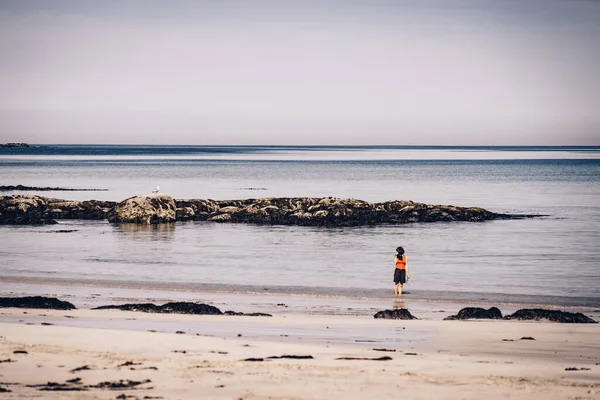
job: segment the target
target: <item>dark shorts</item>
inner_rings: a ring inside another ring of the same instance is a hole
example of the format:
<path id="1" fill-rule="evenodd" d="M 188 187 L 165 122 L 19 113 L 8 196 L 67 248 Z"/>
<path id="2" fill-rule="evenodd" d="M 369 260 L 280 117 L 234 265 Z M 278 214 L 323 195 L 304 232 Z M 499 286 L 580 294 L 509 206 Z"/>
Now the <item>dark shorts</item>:
<path id="1" fill-rule="evenodd" d="M 404 284 L 406 281 L 406 270 L 396 268 L 394 274 L 394 283 L 397 284 Z"/>

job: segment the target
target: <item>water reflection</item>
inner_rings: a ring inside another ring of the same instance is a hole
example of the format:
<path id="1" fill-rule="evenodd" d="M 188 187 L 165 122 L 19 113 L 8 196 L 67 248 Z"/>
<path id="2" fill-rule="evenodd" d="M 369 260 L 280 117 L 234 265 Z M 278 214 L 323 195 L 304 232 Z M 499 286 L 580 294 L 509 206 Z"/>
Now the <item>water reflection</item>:
<path id="1" fill-rule="evenodd" d="M 403 298 L 394 298 L 392 306 L 393 311 L 394 310 L 399 310 L 404 308 L 405 302 Z"/>
<path id="2" fill-rule="evenodd" d="M 171 241 L 174 239 L 174 235 L 176 223 L 165 223 L 149 225 L 130 223 L 122 223 L 114 225 L 116 232 L 122 237 L 136 241 Z"/>

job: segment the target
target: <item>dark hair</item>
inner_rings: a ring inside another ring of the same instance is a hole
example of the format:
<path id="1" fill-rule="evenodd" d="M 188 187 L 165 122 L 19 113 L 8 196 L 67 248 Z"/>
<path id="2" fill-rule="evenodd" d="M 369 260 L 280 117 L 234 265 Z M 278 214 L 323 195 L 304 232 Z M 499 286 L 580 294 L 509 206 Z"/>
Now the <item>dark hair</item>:
<path id="1" fill-rule="evenodd" d="M 399 246 L 396 250 L 397 255 L 401 256 L 403 255 L 405 251 L 404 251 L 403 247 Z"/>

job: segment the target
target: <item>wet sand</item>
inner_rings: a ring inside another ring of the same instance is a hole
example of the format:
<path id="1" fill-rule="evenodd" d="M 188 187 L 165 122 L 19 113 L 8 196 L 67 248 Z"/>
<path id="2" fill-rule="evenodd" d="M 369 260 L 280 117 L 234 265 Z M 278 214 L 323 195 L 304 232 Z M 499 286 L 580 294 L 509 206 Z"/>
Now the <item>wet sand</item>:
<path id="1" fill-rule="evenodd" d="M 12 392 L 2 393 L 2 398 L 37 398 L 95 399 L 136 398 L 192 399 L 201 398 L 231 399 L 398 398 L 420 399 L 437 398 L 594 399 L 600 397 L 600 325 L 507 321 L 441 321 L 445 316 L 456 313 L 464 304 L 415 301 L 408 298 L 401 301 L 386 300 L 330 299 L 287 296 L 184 293 L 169 297 L 169 293 L 145 293 L 148 297 L 136 297 L 140 293 L 117 293 L 93 289 L 86 298 L 67 299 L 83 309 L 69 311 L 0 309 L 0 386 Z M 223 310 L 271 312 L 272 317 L 165 315 L 113 310 L 89 310 L 91 306 L 121 302 L 187 300 L 208 301 Z M 373 320 L 374 310 L 404 306 L 421 320 Z M 313 356 L 309 359 L 267 358 L 285 355 Z M 519 305 L 499 305 L 504 314 L 518 309 Z M 587 314 L 598 320 L 598 313 L 592 310 Z M 84 365 L 88 368 L 69 372 Z M 23 349 L 27 354 L 13 353 Z M 250 358 L 263 361 L 243 361 Z"/>

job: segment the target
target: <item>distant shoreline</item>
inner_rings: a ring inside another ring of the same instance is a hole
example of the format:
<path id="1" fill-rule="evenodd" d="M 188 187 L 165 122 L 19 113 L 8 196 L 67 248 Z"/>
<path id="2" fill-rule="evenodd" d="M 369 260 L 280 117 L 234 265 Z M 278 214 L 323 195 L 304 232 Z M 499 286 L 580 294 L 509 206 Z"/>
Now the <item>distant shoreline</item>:
<path id="1" fill-rule="evenodd" d="M 8 143 L 0 144 L 0 147 L 5 148 L 28 148 L 32 146 L 27 143 L 21 142 L 10 142 Z"/>
<path id="2" fill-rule="evenodd" d="M 61 143 L 31 144 L 23 142 L 8 142 L 10 143 L 0 144 L 0 147 L 47 147 L 70 148 L 85 147 L 96 148 L 100 147 L 117 148 L 185 148 L 216 149 L 221 148 L 232 149 L 236 148 L 245 149 L 386 149 L 441 150 L 466 149 L 471 150 L 502 150 L 517 151 L 522 150 L 526 151 L 539 150 L 600 150 L 600 144 L 596 145 L 422 145 L 414 144 L 402 145 L 390 144 L 368 145 L 332 144 L 319 145 L 307 144 L 189 144 L 126 144 L 104 143 L 83 144 L 77 143 Z"/>

